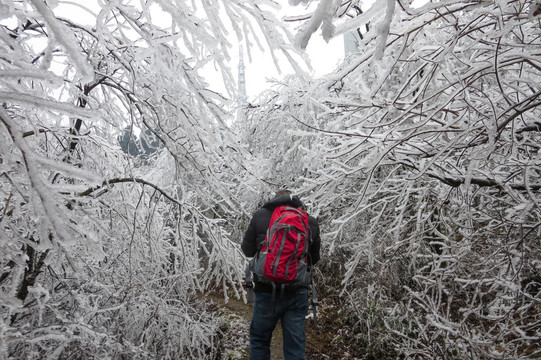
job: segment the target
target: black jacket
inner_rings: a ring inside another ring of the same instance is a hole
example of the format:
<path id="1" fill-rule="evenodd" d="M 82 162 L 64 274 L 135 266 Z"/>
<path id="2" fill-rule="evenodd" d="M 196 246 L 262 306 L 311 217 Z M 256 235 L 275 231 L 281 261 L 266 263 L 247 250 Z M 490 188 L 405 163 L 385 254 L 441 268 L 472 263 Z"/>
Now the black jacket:
<path id="1" fill-rule="evenodd" d="M 272 199 L 266 203 L 259 209 L 255 212 L 245 233 L 241 247 L 245 256 L 252 257 L 261 249 L 262 243 L 265 239 L 266 233 L 269 226 L 272 214 L 275 208 L 282 205 L 290 205 L 298 208 L 304 206 L 298 197 L 287 195 L 283 195 Z M 317 219 L 309 215 L 309 223 L 311 242 L 308 251 L 309 255 L 308 258 L 309 265 L 315 264 L 320 258 L 320 249 L 321 243 L 319 225 Z M 256 292 L 269 290 L 265 284 L 258 283 L 254 278 Z"/>

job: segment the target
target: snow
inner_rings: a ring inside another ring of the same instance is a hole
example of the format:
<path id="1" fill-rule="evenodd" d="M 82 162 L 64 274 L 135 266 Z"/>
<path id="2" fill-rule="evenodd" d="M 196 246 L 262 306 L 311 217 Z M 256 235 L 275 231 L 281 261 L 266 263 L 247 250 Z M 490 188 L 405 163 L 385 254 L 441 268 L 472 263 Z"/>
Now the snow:
<path id="1" fill-rule="evenodd" d="M 376 26 L 376 32 L 378 37 L 378 41 L 374 55 L 376 60 L 380 60 L 383 58 L 383 54 L 386 47 L 387 39 L 388 38 L 392 21 L 395 10 L 396 1 L 392 0 L 387 0 L 386 4 L 385 17 Z"/>
<path id="2" fill-rule="evenodd" d="M 317 277 L 353 326 L 346 330 L 362 344 L 381 344 L 404 356 L 431 358 L 440 354 L 478 358 L 493 357 L 524 358 L 538 350 L 538 320 L 541 235 L 539 100 L 540 88 L 538 18 L 530 9 L 539 4 L 527 0 L 519 10 L 513 1 L 484 2 L 434 1 L 418 7 L 396 6 L 396 1 L 376 2 L 360 15 L 337 0 L 308 1 L 290 0 L 290 4 L 314 9 L 306 18 L 296 15 L 296 38 L 269 9 L 280 5 L 272 1 L 113 2 L 79 5 L 71 1 L 0 2 L 0 100 L 0 303 L 0 358 L 64 358 L 74 347 L 103 358 L 203 358 L 219 348 L 220 323 L 201 295 L 218 291 L 228 304 L 246 300 L 242 282 L 246 260 L 238 247 L 253 212 L 280 187 L 292 188 L 320 221 L 323 241 L 323 261 L 315 267 Z M 265 47 L 279 65 L 281 52 L 301 74 L 280 78 L 274 87 L 251 103 L 231 111 L 236 84 L 226 60 L 239 40 L 249 47 Z M 298 48 L 307 48 L 317 34 L 329 40 L 370 23 L 357 52 L 344 60 L 336 71 L 319 78 L 302 71 Z M 226 92 L 212 91 L 203 75 L 208 66 L 215 67 Z M 82 8 L 85 19 L 70 19 L 65 6 Z M 140 147 L 136 155 L 127 153 L 127 144 Z M 168 22 L 160 22 L 155 7 Z"/>
<path id="3" fill-rule="evenodd" d="M 40 14 L 51 30 L 53 38 L 53 40 L 58 41 L 64 48 L 68 57 L 76 66 L 80 74 L 80 79 L 83 83 L 93 81 L 93 70 L 86 58 L 80 51 L 76 41 L 72 34 L 62 22 L 58 21 L 51 9 L 58 5 L 58 0 L 53 0 L 49 6 L 44 2 L 39 0 L 31 0 L 32 4 Z"/>
<path id="4" fill-rule="evenodd" d="M 320 1 L 315 11 L 312 15 L 310 21 L 305 25 L 302 30 L 297 33 L 295 41 L 296 46 L 302 49 L 306 49 L 309 41 L 313 33 L 314 33 L 321 27 L 323 39 L 328 42 L 334 35 L 334 26 L 332 22 L 332 18 L 340 3 L 339 0 L 324 0 Z"/>

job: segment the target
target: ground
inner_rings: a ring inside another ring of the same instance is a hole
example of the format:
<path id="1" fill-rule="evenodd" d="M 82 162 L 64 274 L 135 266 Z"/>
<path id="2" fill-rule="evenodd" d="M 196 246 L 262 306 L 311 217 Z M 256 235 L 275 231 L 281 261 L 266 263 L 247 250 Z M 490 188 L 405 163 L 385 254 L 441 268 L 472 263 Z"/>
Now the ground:
<path id="1" fill-rule="evenodd" d="M 306 350 L 307 359 L 313 360 L 326 359 L 338 359 L 349 360 L 361 358 L 355 355 L 355 346 L 351 346 L 351 337 L 347 335 L 344 325 L 344 319 L 339 318 L 343 315 L 339 307 L 330 304 L 329 299 L 322 299 L 319 311 L 319 324 L 316 328 L 311 317 L 306 320 L 306 333 L 307 337 Z M 252 314 L 252 304 L 247 304 L 231 296 L 226 304 L 222 294 L 212 294 L 208 296 L 208 301 L 214 303 L 216 310 L 220 315 L 222 332 L 220 358 L 222 360 L 242 360 L 249 359 L 249 325 Z M 282 350 L 282 331 L 279 323 L 273 334 L 273 339 L 271 343 L 271 360 L 283 359 Z"/>
<path id="2" fill-rule="evenodd" d="M 221 320 L 223 321 L 222 330 L 224 332 L 221 343 L 222 347 L 221 352 L 221 360 L 240 360 L 249 359 L 249 326 L 252 314 L 253 304 L 250 303 L 246 304 L 243 301 L 230 297 L 226 303 L 222 294 L 210 294 L 207 299 L 216 304 Z M 273 334 L 273 338 L 271 344 L 271 360 L 276 360 L 283 359 L 282 352 L 282 333 L 279 323 Z"/>

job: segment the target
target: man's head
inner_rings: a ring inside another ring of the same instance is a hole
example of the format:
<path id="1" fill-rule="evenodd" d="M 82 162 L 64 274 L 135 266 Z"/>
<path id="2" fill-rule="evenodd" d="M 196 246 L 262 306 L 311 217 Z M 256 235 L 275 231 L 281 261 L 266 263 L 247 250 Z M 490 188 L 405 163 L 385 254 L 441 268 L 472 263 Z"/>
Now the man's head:
<path id="1" fill-rule="evenodd" d="M 286 189 L 282 189 L 284 190 L 280 190 L 275 194 L 275 198 L 283 195 L 291 195 L 292 193 L 292 192 Z"/>

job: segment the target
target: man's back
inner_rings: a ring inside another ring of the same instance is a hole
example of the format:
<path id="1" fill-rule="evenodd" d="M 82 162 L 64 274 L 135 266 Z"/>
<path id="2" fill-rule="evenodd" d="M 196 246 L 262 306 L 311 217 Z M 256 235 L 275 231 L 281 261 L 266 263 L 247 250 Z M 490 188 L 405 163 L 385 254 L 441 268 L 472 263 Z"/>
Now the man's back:
<path id="1" fill-rule="evenodd" d="M 259 209 L 255 212 L 245 233 L 241 247 L 245 256 L 252 257 L 260 250 L 266 235 L 274 209 L 281 205 L 290 205 L 294 207 L 303 207 L 302 203 L 298 197 L 287 195 L 282 195 L 272 199 L 267 202 Z M 320 259 L 320 233 L 318 221 L 314 217 L 310 216 L 308 218 L 311 236 L 311 241 L 309 250 L 311 263 L 314 264 Z"/>
<path id="2" fill-rule="evenodd" d="M 250 328 L 250 359 L 264 360 L 270 358 L 270 343 L 273 331 L 278 320 L 281 320 L 283 332 L 284 346 L 284 360 L 305 359 L 305 336 L 304 323 L 308 308 L 308 291 L 306 287 L 288 288 L 284 291 L 276 292 L 276 287 L 259 281 L 254 277 L 256 298 L 254 304 L 254 311 Z M 301 209 L 304 205 L 297 197 L 279 193 L 254 213 L 244 237 L 241 247 L 246 257 L 253 257 L 260 251 L 266 236 L 274 209 L 279 206 L 286 205 Z M 319 226 L 316 219 L 309 215 L 308 220 L 310 238 L 308 252 L 308 261 L 309 265 L 315 264 L 320 259 L 320 239 Z"/>

